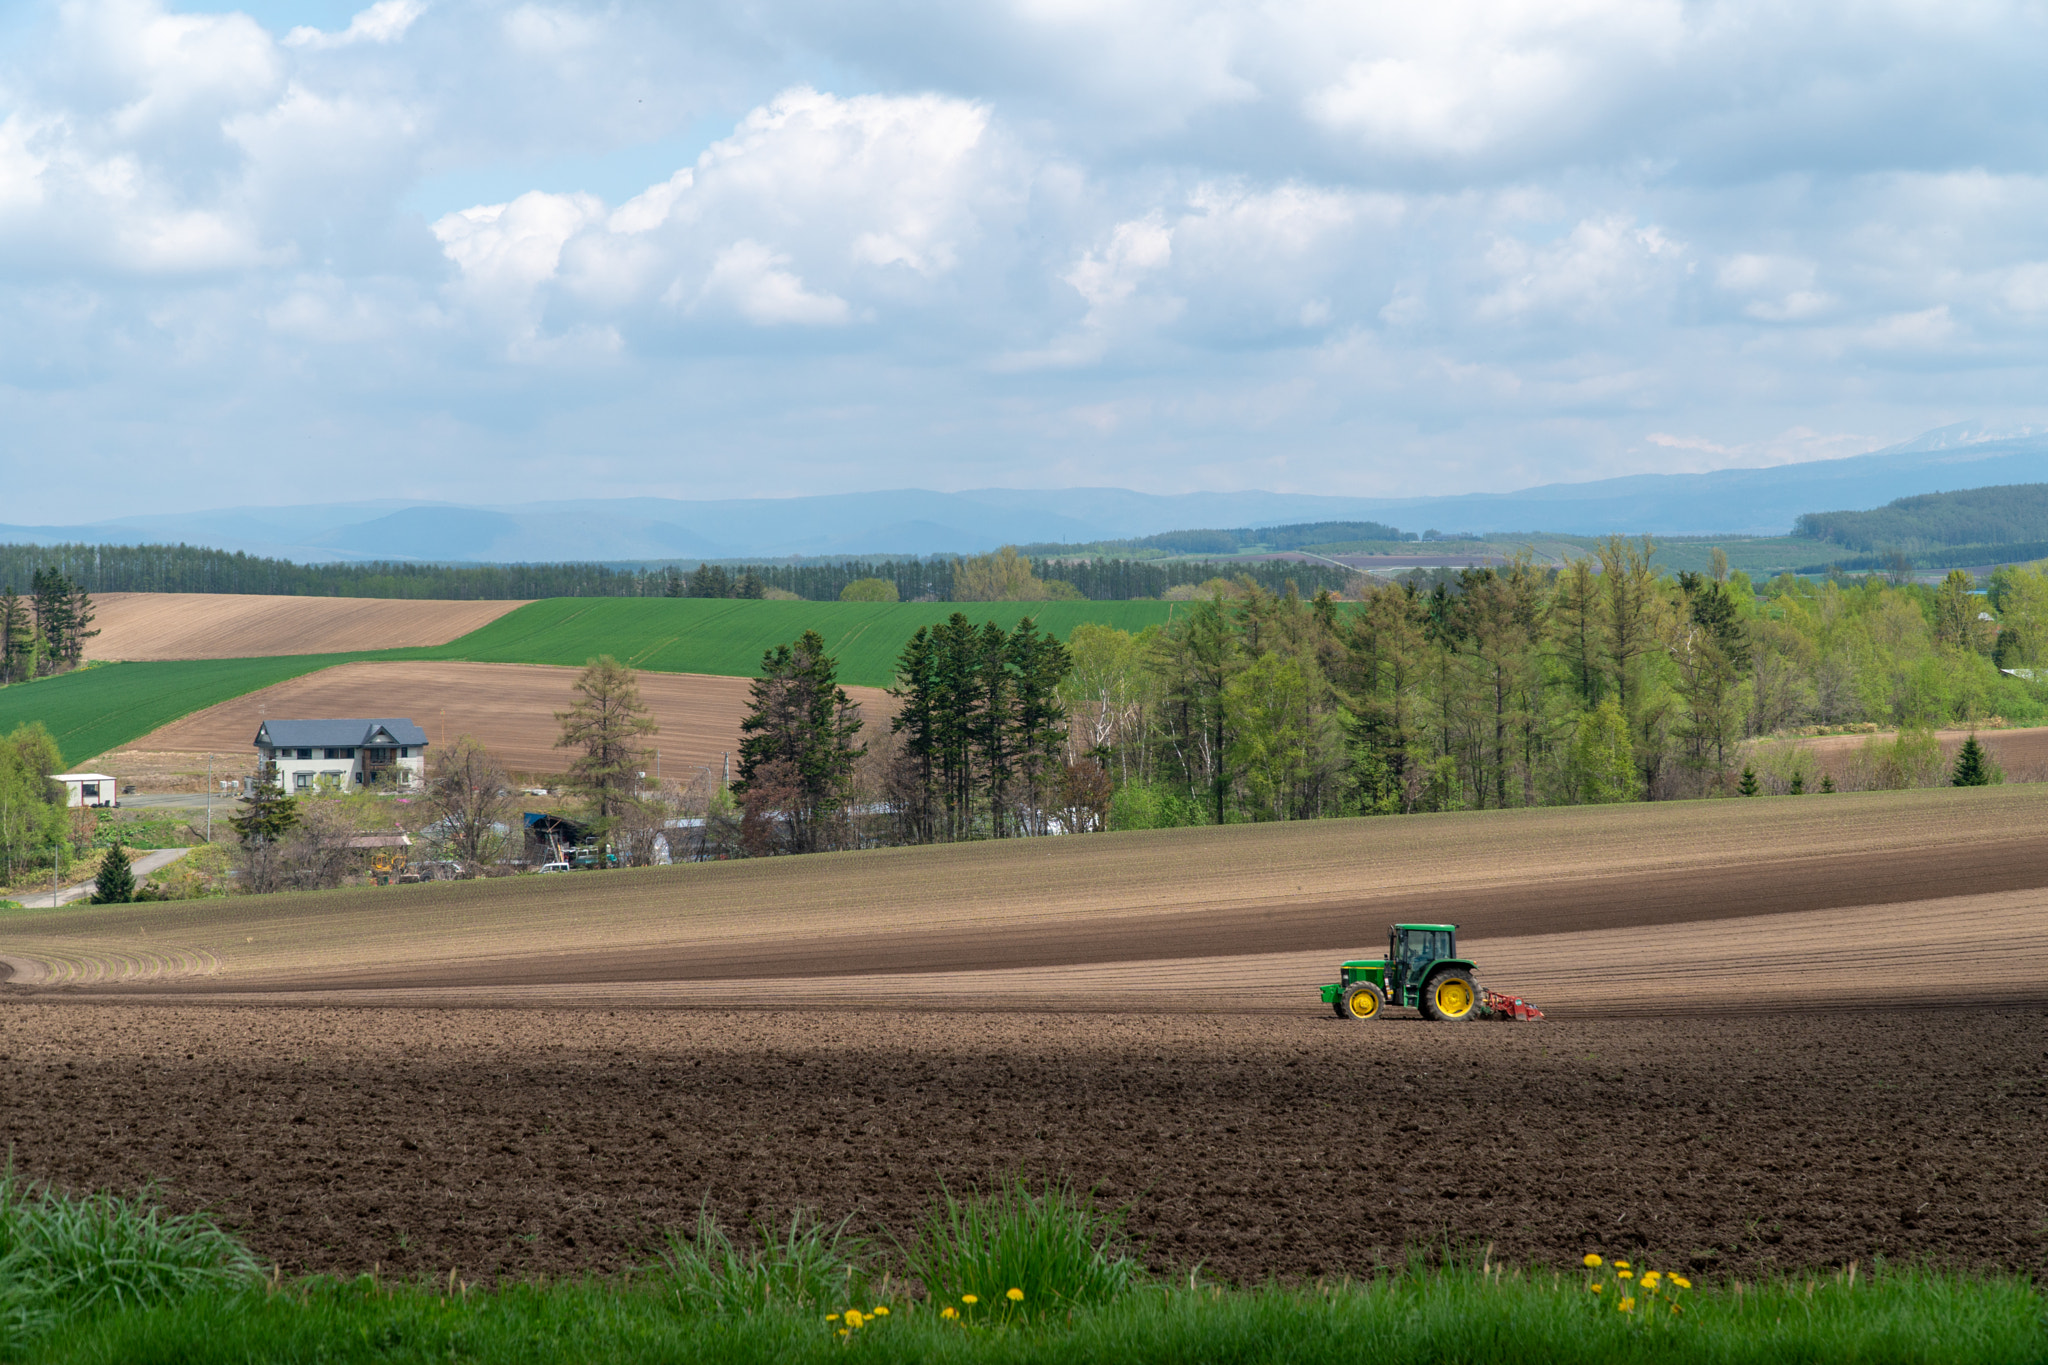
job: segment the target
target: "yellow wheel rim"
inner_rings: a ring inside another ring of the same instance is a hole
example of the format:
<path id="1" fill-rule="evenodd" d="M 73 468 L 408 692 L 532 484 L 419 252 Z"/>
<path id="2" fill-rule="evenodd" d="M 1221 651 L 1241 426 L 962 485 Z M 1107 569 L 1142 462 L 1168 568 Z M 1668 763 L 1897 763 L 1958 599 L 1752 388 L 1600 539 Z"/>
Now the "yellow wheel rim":
<path id="1" fill-rule="evenodd" d="M 1348 1008 L 1354 1017 L 1362 1019 L 1371 1018 L 1378 1012 L 1379 1004 L 1377 997 L 1370 991 L 1361 990 L 1351 996 Z"/>
<path id="2" fill-rule="evenodd" d="M 1448 1017 L 1459 1017 L 1469 1012 L 1473 1005 L 1474 997 L 1472 989 L 1466 982 L 1454 978 L 1440 983 L 1436 993 L 1436 1001 L 1439 1011 Z"/>

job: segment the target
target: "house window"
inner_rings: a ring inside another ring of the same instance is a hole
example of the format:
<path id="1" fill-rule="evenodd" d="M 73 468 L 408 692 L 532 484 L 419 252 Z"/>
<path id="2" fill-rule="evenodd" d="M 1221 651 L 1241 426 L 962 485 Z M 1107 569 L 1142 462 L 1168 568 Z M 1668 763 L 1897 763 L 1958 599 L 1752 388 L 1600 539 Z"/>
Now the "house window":
<path id="1" fill-rule="evenodd" d="M 294 788 L 301 791 L 311 789 L 313 774 L 301 771 L 294 774 Z"/>
<path id="2" fill-rule="evenodd" d="M 303 760 L 310 760 L 313 756 L 313 752 L 311 748 L 300 748 L 296 750 L 296 758 Z"/>
<path id="3" fill-rule="evenodd" d="M 99 795 L 99 783 L 81 783 L 81 794 L 83 799 L 96 800 Z"/>
<path id="4" fill-rule="evenodd" d="M 401 746 L 399 752 L 400 758 L 407 758 L 411 757 L 410 746 Z"/>
<path id="5" fill-rule="evenodd" d="M 391 751 L 387 748 L 372 748 L 367 751 L 367 757 L 371 763 L 385 763 L 391 760 Z"/>
<path id="6" fill-rule="evenodd" d="M 325 749 L 324 754 L 325 759 L 354 759 L 354 748 L 344 747 L 340 748 L 330 747 Z"/>

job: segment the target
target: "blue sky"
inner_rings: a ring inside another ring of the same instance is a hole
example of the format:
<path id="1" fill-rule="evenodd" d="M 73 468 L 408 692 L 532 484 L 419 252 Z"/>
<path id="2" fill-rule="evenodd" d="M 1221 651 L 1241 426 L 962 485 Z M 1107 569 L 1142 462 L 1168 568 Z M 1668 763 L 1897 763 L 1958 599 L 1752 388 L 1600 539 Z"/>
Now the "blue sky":
<path id="1" fill-rule="evenodd" d="M 1620 0 L 1440 0 L 1428 5 L 1079 0 L 586 4 L 512 0 L 279 0 L 234 11 L 139 0 L 15 3 L 0 30 L 0 522 L 47 522 L 211 506 L 393 496 L 499 503 L 568 495 L 746 496 L 906 487 L 1115 485 L 1160 492 L 1245 488 L 1398 496 L 1854 455 L 1966 417 L 2009 426 L 2048 420 L 2048 141 L 2036 70 L 2048 20 L 2039 4 L 1625 3 Z"/>

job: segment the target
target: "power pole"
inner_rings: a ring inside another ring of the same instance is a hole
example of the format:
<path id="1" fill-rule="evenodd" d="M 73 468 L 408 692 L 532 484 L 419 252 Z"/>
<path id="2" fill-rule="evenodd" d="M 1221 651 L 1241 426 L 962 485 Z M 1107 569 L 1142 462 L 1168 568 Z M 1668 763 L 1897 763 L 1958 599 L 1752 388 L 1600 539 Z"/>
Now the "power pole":
<path id="1" fill-rule="evenodd" d="M 206 816 L 206 842 L 210 844 L 211 840 L 211 812 L 212 796 L 214 788 L 214 756 L 209 752 L 209 761 L 207 781 Z"/>

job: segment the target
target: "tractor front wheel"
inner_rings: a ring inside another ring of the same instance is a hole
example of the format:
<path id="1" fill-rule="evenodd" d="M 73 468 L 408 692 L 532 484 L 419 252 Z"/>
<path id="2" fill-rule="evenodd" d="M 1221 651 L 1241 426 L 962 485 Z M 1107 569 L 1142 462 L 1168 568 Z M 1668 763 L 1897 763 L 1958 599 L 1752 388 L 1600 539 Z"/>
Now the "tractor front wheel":
<path id="1" fill-rule="evenodd" d="M 1370 1020 L 1379 1017 L 1384 1005 L 1384 997 L 1378 988 L 1370 982 L 1360 982 L 1348 988 L 1340 999 L 1339 1013 L 1347 1019 Z"/>
<path id="2" fill-rule="evenodd" d="M 1450 968 L 1434 974 L 1425 985 L 1421 999 L 1421 1011 L 1427 1019 L 1443 1022 L 1459 1022 L 1477 1017 L 1480 996 L 1470 973 L 1462 969 Z"/>

